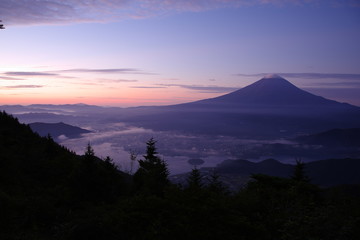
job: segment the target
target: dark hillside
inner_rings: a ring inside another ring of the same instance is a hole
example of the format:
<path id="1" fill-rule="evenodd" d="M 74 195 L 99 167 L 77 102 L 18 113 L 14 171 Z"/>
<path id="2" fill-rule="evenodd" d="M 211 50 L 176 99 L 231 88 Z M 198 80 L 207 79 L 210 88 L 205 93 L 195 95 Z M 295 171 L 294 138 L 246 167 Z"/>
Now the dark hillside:
<path id="1" fill-rule="evenodd" d="M 54 142 L 51 138 L 42 137 L 32 131 L 29 125 L 21 124 L 13 117 L 2 112 L 0 116 L 0 156 L 1 162 L 0 175 L 2 179 L 1 183 L 6 183 L 4 187 L 12 191 L 22 186 L 22 189 L 18 189 L 17 193 L 22 194 L 28 192 L 36 191 L 33 187 L 54 189 L 54 186 L 64 187 L 74 175 L 77 171 L 81 171 L 86 163 L 86 156 L 79 156 Z M 95 168 L 100 171 L 105 170 L 107 163 L 94 156 L 93 163 Z M 13 188 L 14 184 L 18 187 Z M 118 172 L 119 176 L 122 174 Z"/>
<path id="2" fill-rule="evenodd" d="M 1 214 L 0 225 L 0 239 L 47 239 L 48 232 L 54 233 L 56 226 L 62 223 L 74 213 L 79 205 L 96 204 L 111 202 L 120 196 L 126 194 L 125 181 L 126 175 L 118 171 L 110 161 L 103 161 L 93 155 L 78 156 L 56 143 L 50 138 L 44 138 L 33 132 L 28 125 L 21 124 L 13 117 L 4 112 L 0 112 L 0 210 Z"/>
<path id="3" fill-rule="evenodd" d="M 269 159 L 256 163 L 245 160 L 227 160 L 219 164 L 216 169 L 220 173 L 227 173 L 244 175 L 259 174 L 265 174 L 273 176 L 284 177 L 289 177 L 293 168 L 293 165 L 281 163 L 273 159 Z"/>
<path id="4" fill-rule="evenodd" d="M 359 172 L 360 166 L 360 159 L 326 159 L 328 160 L 323 160 L 306 163 L 304 171 L 306 175 L 310 178 L 311 183 L 324 187 L 348 184 L 360 184 L 360 176 Z M 253 174 L 264 174 L 272 176 L 288 178 L 293 174 L 293 165 L 281 163 L 273 159 L 268 159 L 257 163 L 256 163 L 245 160 L 227 160 L 221 163 L 216 167 L 216 171 L 220 174 L 229 174 L 241 176 L 250 176 Z"/>

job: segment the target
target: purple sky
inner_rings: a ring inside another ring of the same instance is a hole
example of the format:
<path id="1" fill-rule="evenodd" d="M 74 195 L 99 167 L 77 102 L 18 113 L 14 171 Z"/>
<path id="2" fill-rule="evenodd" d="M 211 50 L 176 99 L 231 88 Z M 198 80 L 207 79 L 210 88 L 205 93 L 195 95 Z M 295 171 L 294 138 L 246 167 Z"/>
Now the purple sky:
<path id="1" fill-rule="evenodd" d="M 221 95 L 250 84 L 268 73 L 277 73 L 298 86 L 315 94 L 343 102 L 347 102 L 360 106 L 360 0 L 186 0 L 182 1 L 172 0 L 39 0 L 0 0 L 0 18 L 7 29 L 0 31 L 1 54 L 0 61 L 0 104 L 65 103 L 83 103 L 112 106 L 160 105 L 186 102 Z"/>

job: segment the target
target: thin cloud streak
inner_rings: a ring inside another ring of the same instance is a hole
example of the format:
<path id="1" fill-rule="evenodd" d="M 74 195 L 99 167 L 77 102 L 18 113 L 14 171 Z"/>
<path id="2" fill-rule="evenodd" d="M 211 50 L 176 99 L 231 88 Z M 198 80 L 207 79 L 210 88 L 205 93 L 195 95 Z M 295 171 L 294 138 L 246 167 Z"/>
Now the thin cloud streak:
<path id="1" fill-rule="evenodd" d="M 123 68 L 105 69 L 89 69 L 83 68 L 85 69 L 74 69 L 58 70 L 58 72 L 73 72 L 90 73 L 117 73 L 132 72 L 136 72 L 140 71 L 138 69 L 130 68 Z"/>
<path id="2" fill-rule="evenodd" d="M 118 79 L 120 80 L 115 80 L 112 82 L 119 82 L 117 83 L 124 82 L 138 82 L 138 80 L 132 80 Z"/>
<path id="3" fill-rule="evenodd" d="M 40 72 L 5 72 L 4 74 L 8 76 L 57 76 L 59 75 L 54 73 Z"/>
<path id="4" fill-rule="evenodd" d="M 97 81 L 104 83 L 131 83 L 138 82 L 138 80 L 134 80 L 120 79 L 100 79 Z"/>
<path id="5" fill-rule="evenodd" d="M 8 77 L 0 76 L 0 79 L 7 80 L 17 80 L 15 81 L 22 80 L 26 80 L 22 78 Z"/>
<path id="6" fill-rule="evenodd" d="M 14 89 L 29 88 L 41 88 L 44 86 L 40 85 L 16 85 L 12 86 L 6 86 L 2 88 L 9 89 Z"/>
<path id="7" fill-rule="evenodd" d="M 139 69 L 133 68 L 121 68 L 101 69 L 93 69 L 82 68 L 78 69 L 72 69 L 58 70 L 53 72 L 59 72 L 82 73 L 88 73 L 107 74 L 132 74 L 151 75 L 156 75 L 158 74 L 154 73 L 145 72 Z"/>
<path id="8" fill-rule="evenodd" d="M 86 82 L 68 82 L 68 84 L 76 85 L 89 86 L 103 86 L 103 85 L 102 83 Z"/>
<path id="9" fill-rule="evenodd" d="M 101 69 L 97 69 L 83 68 L 81 69 L 68 69 L 49 71 L 16 71 L 6 72 L 0 73 L 4 76 L 0 76 L 0 79 L 9 80 L 26 80 L 26 76 L 27 77 L 52 77 L 70 79 L 76 79 L 79 77 L 71 76 L 67 76 L 62 74 L 71 73 L 77 74 L 79 73 L 108 74 L 123 74 L 146 75 L 159 75 L 155 73 L 145 72 L 139 69 L 133 68 L 121 68 Z M 109 82 L 137 82 L 138 80 L 117 79 L 119 80 L 106 80 Z M 16 78 L 18 77 L 25 77 L 25 78 Z M 104 80 L 99 80 L 102 81 Z"/>
<path id="10" fill-rule="evenodd" d="M 165 88 L 167 87 L 162 87 L 148 86 L 133 86 L 129 87 L 132 88 L 147 89 L 160 89 Z"/>
<path id="11" fill-rule="evenodd" d="M 360 80 L 360 74 L 353 74 L 333 73 L 276 73 L 279 75 L 283 77 L 293 78 L 312 79 L 329 79 L 348 80 Z M 256 74 L 235 74 L 236 76 L 245 77 L 262 77 L 270 73 L 258 73 Z"/>
<path id="12" fill-rule="evenodd" d="M 89 22 L 102 22 L 117 21 L 127 19 L 147 18 L 156 16 L 181 12 L 195 12 L 204 11 L 221 8 L 237 8 L 245 6 L 262 5 L 305 5 L 322 3 L 331 6 L 335 5 L 345 6 L 358 7 L 359 3 L 354 0 L 257 0 L 185 0 L 181 1 L 175 0 L 134 0 L 132 1 L 124 0 L 45 0 L 31 1 L 25 0 L 2 0 L 0 7 L 0 15 L 5 24 L 10 25 L 24 25 L 63 24 L 67 24 Z"/>
<path id="13" fill-rule="evenodd" d="M 204 93 L 222 93 L 231 92 L 239 89 L 240 88 L 231 87 L 213 86 L 214 85 L 208 86 L 193 85 L 175 84 L 157 84 L 157 85 L 169 87 L 178 87 L 193 90 L 198 91 Z"/>

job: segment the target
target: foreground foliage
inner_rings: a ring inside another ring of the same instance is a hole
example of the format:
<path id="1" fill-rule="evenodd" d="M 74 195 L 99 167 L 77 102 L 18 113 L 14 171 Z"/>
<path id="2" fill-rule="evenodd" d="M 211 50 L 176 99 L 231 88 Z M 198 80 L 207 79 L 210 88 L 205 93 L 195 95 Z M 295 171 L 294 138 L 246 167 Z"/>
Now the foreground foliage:
<path id="1" fill-rule="evenodd" d="M 117 170 L 109 158 L 102 160 L 97 157 L 89 144 L 83 156 L 79 156 L 58 145 L 49 137 L 43 138 L 33 133 L 27 125 L 19 124 L 15 118 L 4 113 L 0 113 L 0 239 L 175 239 L 338 239 L 360 239 L 360 194 L 359 186 L 343 186 L 327 189 L 321 189 L 311 184 L 301 171 L 303 165 L 298 165 L 292 179 L 281 178 L 264 175 L 255 175 L 247 187 L 236 193 L 228 193 L 215 174 L 208 185 L 201 183 L 201 173 L 195 168 L 189 177 L 187 186 L 179 186 L 169 183 L 166 163 L 157 156 L 155 142 L 152 138 L 147 144 L 147 153 L 140 162 L 140 167 L 133 177 Z"/>

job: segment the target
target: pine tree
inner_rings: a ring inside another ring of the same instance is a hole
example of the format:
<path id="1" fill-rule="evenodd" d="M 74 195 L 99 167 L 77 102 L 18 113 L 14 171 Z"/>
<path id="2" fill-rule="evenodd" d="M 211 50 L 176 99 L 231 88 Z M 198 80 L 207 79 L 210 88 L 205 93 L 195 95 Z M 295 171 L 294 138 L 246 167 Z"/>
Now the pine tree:
<path id="1" fill-rule="evenodd" d="M 188 189 L 198 189 L 202 188 L 203 184 L 202 181 L 202 177 L 200 172 L 196 167 L 194 168 L 193 168 L 190 174 L 187 179 L 188 187 Z"/>
<path id="2" fill-rule="evenodd" d="M 162 196 L 164 192 L 164 188 L 168 185 L 169 181 L 168 179 L 169 173 L 166 162 L 157 156 L 156 145 L 155 147 L 156 142 L 152 137 L 147 143 L 146 155 L 142 156 L 145 158 L 143 160 L 139 160 L 139 168 L 134 176 L 134 181 L 136 190 L 146 194 L 154 194 L 160 196 Z"/>
<path id="3" fill-rule="evenodd" d="M 302 162 L 301 159 L 296 159 L 296 164 L 294 170 L 294 172 L 292 178 L 293 180 L 301 182 L 308 182 L 311 180 L 306 176 L 305 171 L 305 163 Z"/>
<path id="4" fill-rule="evenodd" d="M 108 156 L 103 160 L 105 162 L 105 166 L 109 169 L 117 170 L 117 168 L 116 164 L 115 164 L 113 159 Z"/>
<path id="5" fill-rule="evenodd" d="M 95 157 L 95 153 L 90 143 L 88 143 L 86 149 L 85 153 L 84 154 L 86 159 L 93 159 Z"/>
<path id="6" fill-rule="evenodd" d="M 220 175 L 216 172 L 215 168 L 214 170 L 209 177 L 209 183 L 207 187 L 210 191 L 216 193 L 220 194 L 224 194 L 227 193 L 227 188 L 219 178 L 220 178 Z"/>

